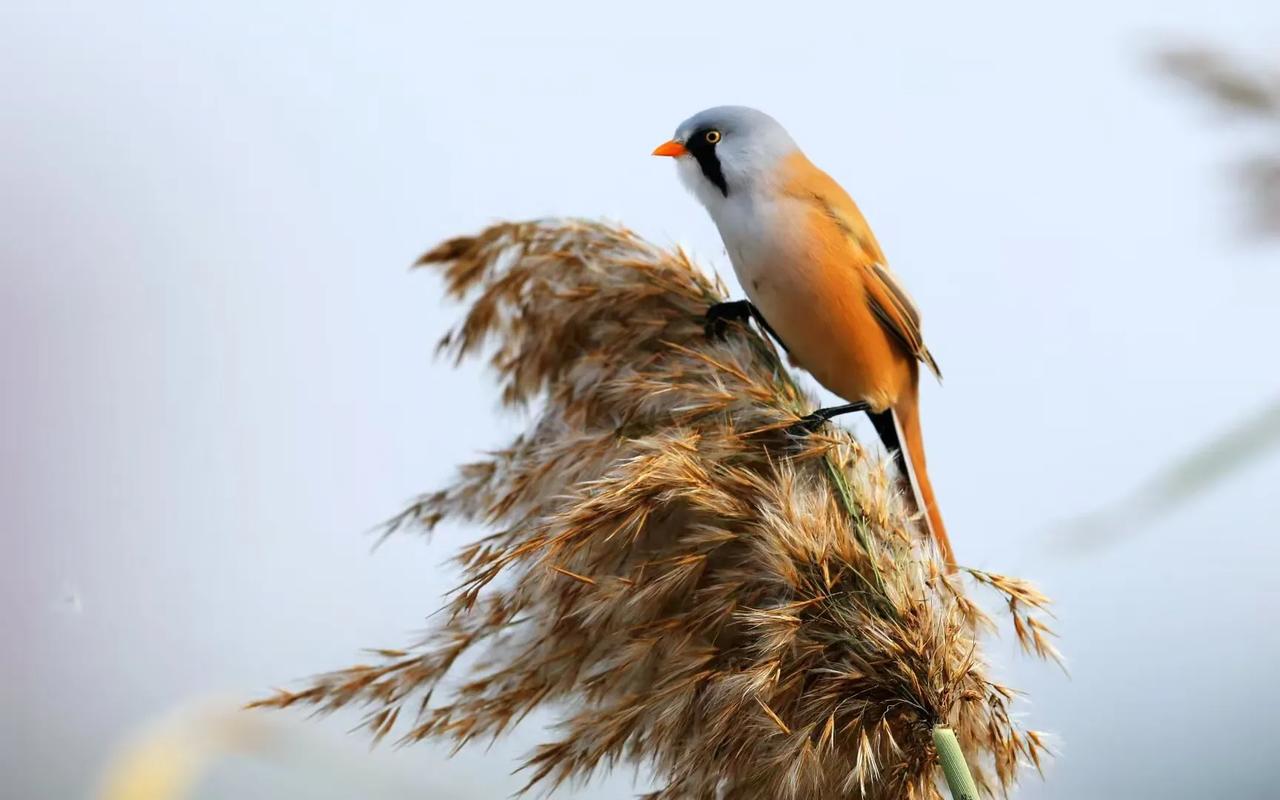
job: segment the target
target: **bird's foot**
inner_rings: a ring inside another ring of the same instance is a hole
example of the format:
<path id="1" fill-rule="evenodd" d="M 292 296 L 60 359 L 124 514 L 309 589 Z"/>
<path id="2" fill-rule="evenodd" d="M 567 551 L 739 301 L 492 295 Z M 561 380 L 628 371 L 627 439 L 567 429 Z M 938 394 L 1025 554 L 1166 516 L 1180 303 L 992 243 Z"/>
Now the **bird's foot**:
<path id="1" fill-rule="evenodd" d="M 829 420 L 815 412 L 807 415 L 786 428 L 786 432 L 792 436 L 800 437 L 809 435 L 814 433 Z"/>
<path id="2" fill-rule="evenodd" d="M 704 316 L 706 337 L 710 339 L 723 339 L 727 331 L 728 323 L 732 321 L 745 323 L 753 315 L 753 308 L 749 300 L 739 300 L 713 304 L 707 310 Z"/>
<path id="3" fill-rule="evenodd" d="M 850 413 L 870 410 L 869 403 L 861 401 L 831 407 L 821 408 L 807 415 L 788 427 L 788 432 L 794 435 L 807 435 L 815 432 L 826 423 L 835 417 Z"/>

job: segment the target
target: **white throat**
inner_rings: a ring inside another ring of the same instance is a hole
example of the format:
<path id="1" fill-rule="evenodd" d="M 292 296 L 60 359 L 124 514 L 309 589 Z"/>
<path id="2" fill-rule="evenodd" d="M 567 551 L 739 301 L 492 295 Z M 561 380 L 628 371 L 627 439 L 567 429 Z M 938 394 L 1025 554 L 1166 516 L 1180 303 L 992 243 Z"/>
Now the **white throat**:
<path id="1" fill-rule="evenodd" d="M 762 111 L 740 106 L 722 106 L 703 111 L 678 126 L 674 140 L 687 148 L 687 152 L 676 159 L 679 177 L 707 210 L 716 224 L 744 289 L 751 295 L 753 278 L 771 262 L 775 263 L 788 236 L 785 225 L 780 224 L 787 216 L 787 202 L 780 185 L 787 159 L 798 153 L 798 147 L 783 127 Z"/>
<path id="2" fill-rule="evenodd" d="M 776 264 L 787 246 L 788 234 L 784 223 L 790 207 L 779 185 L 780 164 L 772 163 L 765 169 L 755 168 L 749 174 L 735 173 L 725 166 L 725 178 L 730 191 L 726 194 L 705 178 L 696 162 L 690 158 L 681 158 L 678 167 L 681 179 L 705 208 L 716 225 L 738 278 L 748 296 L 753 294 L 752 283 L 758 282 L 761 272 L 771 263 Z"/>

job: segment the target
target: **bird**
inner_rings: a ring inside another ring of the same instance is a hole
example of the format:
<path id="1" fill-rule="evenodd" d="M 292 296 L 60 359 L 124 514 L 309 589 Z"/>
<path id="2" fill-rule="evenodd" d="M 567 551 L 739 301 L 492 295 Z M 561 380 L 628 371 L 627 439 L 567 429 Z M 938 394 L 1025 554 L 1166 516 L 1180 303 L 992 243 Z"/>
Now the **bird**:
<path id="1" fill-rule="evenodd" d="M 955 559 L 928 474 L 920 421 L 919 384 L 922 365 L 941 381 L 939 366 L 922 339 L 919 309 L 890 269 L 870 226 L 849 194 L 831 177 L 812 163 L 780 123 L 764 112 L 744 106 L 721 106 L 703 110 L 678 125 L 674 137 L 655 148 L 653 155 L 673 158 L 681 181 L 705 207 L 714 221 L 747 299 L 713 304 L 704 315 L 709 335 L 723 334 L 727 321 L 753 319 L 823 386 L 848 402 L 816 411 L 801 420 L 810 432 L 838 415 L 866 411 L 886 449 L 892 453 L 915 510 L 921 514 L 949 572 L 955 571 Z"/>

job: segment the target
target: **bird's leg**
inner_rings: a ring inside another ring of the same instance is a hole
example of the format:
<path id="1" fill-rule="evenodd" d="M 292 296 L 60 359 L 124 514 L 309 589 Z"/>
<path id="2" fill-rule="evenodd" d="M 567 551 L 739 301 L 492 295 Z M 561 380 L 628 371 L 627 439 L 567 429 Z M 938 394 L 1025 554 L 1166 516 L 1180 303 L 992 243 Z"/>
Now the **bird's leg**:
<path id="1" fill-rule="evenodd" d="M 707 338 L 723 338 L 729 321 L 743 322 L 749 318 L 754 318 L 763 330 L 776 341 L 785 351 L 790 352 L 786 345 L 755 306 L 748 300 L 738 300 L 718 303 L 711 305 L 705 314 Z M 861 411 L 870 411 L 870 404 L 864 401 L 859 401 L 819 409 L 804 417 L 793 426 L 805 432 L 813 432 L 823 424 L 835 417 Z"/>
<path id="2" fill-rule="evenodd" d="M 727 330 L 727 323 L 731 321 L 744 322 L 757 313 L 750 301 L 746 300 L 733 301 L 716 303 L 710 306 L 704 314 L 706 338 L 718 339 L 723 338 Z"/>
<path id="3" fill-rule="evenodd" d="M 704 318 L 706 322 L 705 333 L 708 338 L 719 339 L 725 335 L 728 321 L 744 322 L 749 318 L 753 318 L 765 333 L 774 339 L 783 350 L 789 353 L 789 349 L 757 308 L 748 299 L 714 304 L 708 308 Z"/>
<path id="4" fill-rule="evenodd" d="M 793 429 L 798 429 L 810 433 L 818 429 L 823 424 L 835 417 L 850 413 L 870 410 L 870 404 L 864 401 L 858 401 L 819 409 L 806 416 L 792 426 Z"/>

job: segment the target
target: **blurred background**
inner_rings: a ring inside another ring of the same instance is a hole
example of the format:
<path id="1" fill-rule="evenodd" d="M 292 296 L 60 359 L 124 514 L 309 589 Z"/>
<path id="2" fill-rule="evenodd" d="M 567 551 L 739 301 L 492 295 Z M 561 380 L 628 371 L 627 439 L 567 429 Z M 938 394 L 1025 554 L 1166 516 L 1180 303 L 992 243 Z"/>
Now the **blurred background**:
<path id="1" fill-rule="evenodd" d="M 1031 578 L 1054 598 L 1070 675 L 1018 655 L 1009 639 L 989 645 L 1000 678 L 1027 691 L 1025 724 L 1055 733 L 1058 753 L 1043 782 L 1029 773 L 1018 798 L 1271 796 L 1276 745 L 1280 530 L 1280 313 L 1280 5 L 1266 0 L 1213 3 L 1084 0 L 1057 8 L 1014 2 L 824 8 L 666 3 L 622 11 L 604 4 L 6 3 L 0 10 L 0 595 L 0 796 L 18 798 L 502 798 L 524 783 L 510 772 L 541 735 L 537 718 L 488 750 L 370 747 L 345 716 L 310 722 L 286 714 L 238 715 L 237 704 L 312 672 L 357 662 L 360 648 L 408 644 L 454 579 L 445 559 L 478 531 L 445 527 L 432 542 L 396 536 L 373 554 L 370 530 L 416 492 L 442 486 L 457 464 L 509 437 L 522 421 L 501 415 L 483 372 L 432 361 L 432 345 L 455 317 L 433 278 L 406 268 L 428 245 L 499 219 L 575 214 L 619 220 L 660 243 L 680 243 L 733 280 L 712 223 L 650 150 L 695 110 L 735 102 L 767 109 L 856 197 L 926 317 L 926 334 L 948 382 L 924 388 L 931 471 L 957 547 L 969 564 Z M 577 788 L 577 796 L 629 797 L 648 783 L 625 771 Z"/>

